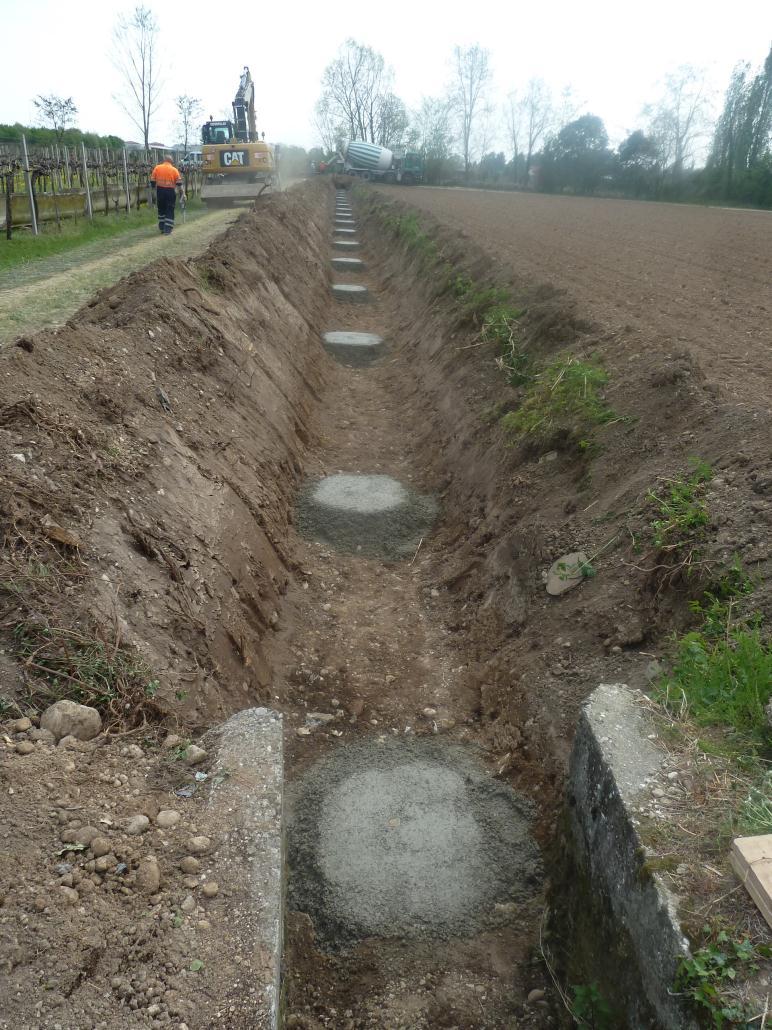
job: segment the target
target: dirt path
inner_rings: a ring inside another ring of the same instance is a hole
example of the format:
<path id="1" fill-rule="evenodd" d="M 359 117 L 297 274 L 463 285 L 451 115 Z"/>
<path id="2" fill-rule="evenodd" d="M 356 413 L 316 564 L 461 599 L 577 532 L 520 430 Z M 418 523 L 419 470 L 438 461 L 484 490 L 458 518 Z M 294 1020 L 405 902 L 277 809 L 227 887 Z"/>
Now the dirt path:
<path id="1" fill-rule="evenodd" d="M 237 210 L 206 212 L 178 225 L 171 237 L 160 236 L 154 225 L 131 231 L 124 236 L 99 241 L 45 260 L 16 268 L 0 276 L 0 347 L 21 334 L 62 325 L 98 290 L 117 282 L 120 278 L 162 256 L 189 257 L 199 253 L 242 213 Z"/>
<path id="2" fill-rule="evenodd" d="M 303 570 L 303 580 L 288 596 L 287 616 L 270 663 L 279 673 L 274 686 L 287 716 L 290 798 L 320 774 L 314 764 L 320 760 L 344 761 L 361 746 L 405 748 L 405 763 L 418 747 L 451 756 L 460 743 L 474 746 L 478 693 L 469 686 L 466 663 L 444 623 L 437 591 L 425 585 L 430 547 L 425 543 L 413 560 L 390 564 L 306 540 L 294 532 L 289 543 Z M 554 1025 L 546 1009 L 525 1003 L 530 990 L 545 987 L 538 969 L 529 980 L 526 961 L 543 899 L 533 884 L 513 901 L 508 894 L 480 914 L 481 923 L 458 935 L 437 932 L 415 925 L 405 926 L 405 912 L 415 903 L 405 885 L 389 930 L 351 943 L 345 923 L 330 927 L 323 886 L 304 910 L 297 900 L 298 851 L 306 851 L 307 840 L 297 844 L 290 815 L 290 909 L 288 933 L 288 1026 L 425 1030 L 439 1026 L 494 1028 Z M 405 361 L 392 355 L 365 369 L 338 368 L 324 400 L 323 443 L 306 472 L 312 479 L 340 473 L 389 475 L 422 493 L 437 493 L 442 485 L 416 459 L 414 414 L 405 403 Z M 331 302 L 328 329 L 378 332 L 394 343 L 398 328 L 385 322 L 388 291 L 370 275 L 333 273 L 333 281 L 367 284 L 374 299 L 369 306 Z M 344 839 L 346 820 L 333 797 L 334 828 Z M 370 881 L 351 891 L 353 904 L 370 889 Z M 452 877 L 438 855 L 435 878 Z M 433 798 L 420 795 L 410 800 L 429 809 Z M 336 718 L 322 724 L 308 712 Z M 482 767 L 494 790 L 501 789 Z"/>
<path id="3" fill-rule="evenodd" d="M 407 191 L 380 186 L 390 194 L 436 216 L 496 254 L 508 275 L 553 283 L 575 295 L 591 318 L 620 336 L 620 346 L 631 355 L 652 349 L 673 355 L 688 349 L 703 369 L 739 403 L 768 407 L 772 377 L 772 247 L 772 213 L 618 200 L 424 188 Z"/>

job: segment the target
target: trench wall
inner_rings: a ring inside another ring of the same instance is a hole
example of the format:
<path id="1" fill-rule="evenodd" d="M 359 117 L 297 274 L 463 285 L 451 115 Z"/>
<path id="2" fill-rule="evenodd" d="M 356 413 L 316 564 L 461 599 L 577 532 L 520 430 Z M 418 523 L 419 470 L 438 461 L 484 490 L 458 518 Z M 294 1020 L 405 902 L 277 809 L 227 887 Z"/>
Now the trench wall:
<path id="1" fill-rule="evenodd" d="M 45 619 L 95 635 L 138 656 L 154 676 L 155 703 L 187 725 L 207 725 L 232 711 L 269 700 L 271 676 L 263 641 L 281 625 L 282 598 L 295 566 L 286 546 L 286 529 L 304 454 L 314 437 L 314 413 L 328 360 L 319 342 L 329 285 L 324 184 L 313 184 L 280 195 L 246 214 L 194 261 L 161 260 L 100 293 L 61 330 L 41 333 L 3 351 L 0 423 L 3 451 L 24 456 L 5 462 L 0 487 L 0 517 L 17 544 L 13 557 L 18 564 L 28 543 L 40 558 L 61 564 L 62 552 L 51 548 L 42 528 L 46 517 L 78 536 L 77 572 L 64 603 L 45 608 Z"/>

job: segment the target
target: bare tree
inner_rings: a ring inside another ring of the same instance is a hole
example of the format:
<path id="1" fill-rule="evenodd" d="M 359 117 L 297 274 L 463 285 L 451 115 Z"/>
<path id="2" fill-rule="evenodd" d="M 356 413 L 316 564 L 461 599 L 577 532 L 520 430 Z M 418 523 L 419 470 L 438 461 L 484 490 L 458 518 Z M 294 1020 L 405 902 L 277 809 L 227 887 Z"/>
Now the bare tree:
<path id="1" fill-rule="evenodd" d="M 557 112 L 550 89 L 543 80 L 532 77 L 519 99 L 510 94 L 507 118 L 511 142 L 516 136 L 524 159 L 522 167 L 523 182 L 527 184 L 534 154 L 538 152 L 548 136 L 559 128 Z"/>
<path id="2" fill-rule="evenodd" d="M 47 96 L 41 95 L 34 99 L 33 103 L 43 118 L 55 132 L 58 143 L 62 142 L 64 133 L 69 126 L 74 124 L 78 111 L 72 97 L 64 98 L 52 94 Z"/>
<path id="3" fill-rule="evenodd" d="M 413 131 L 417 146 L 422 150 L 425 160 L 426 177 L 428 182 L 441 182 L 449 170 L 452 158 L 452 148 L 454 136 L 452 107 L 448 98 L 435 98 L 429 97 L 423 99 L 420 109 L 414 114 Z"/>
<path id="4" fill-rule="evenodd" d="M 325 144 L 330 150 L 342 136 L 386 146 L 399 143 L 408 123 L 407 113 L 403 103 L 392 91 L 393 72 L 386 67 L 382 54 L 349 38 L 342 48 L 337 58 L 326 67 L 322 81 L 322 92 L 316 107 L 316 123 Z"/>
<path id="5" fill-rule="evenodd" d="M 200 120 L 202 107 L 200 99 L 183 93 L 175 98 L 175 105 L 178 117 L 177 126 L 178 138 L 183 142 L 184 154 L 188 153 L 189 142 L 195 130 L 196 121 Z"/>
<path id="6" fill-rule="evenodd" d="M 145 148 L 149 149 L 151 120 L 158 106 L 160 91 L 162 84 L 159 74 L 160 69 L 156 54 L 159 29 L 152 10 L 138 4 L 130 14 L 122 16 L 114 29 L 113 38 L 113 61 L 123 80 L 124 94 L 115 98 L 126 113 L 141 132 Z"/>
<path id="7" fill-rule="evenodd" d="M 477 45 L 466 48 L 455 46 L 454 51 L 454 81 L 451 91 L 451 98 L 458 121 L 459 129 L 459 140 L 461 144 L 465 174 L 468 178 L 472 158 L 473 134 L 477 117 L 484 103 L 486 91 L 492 74 L 489 62 L 489 52 Z"/>
<path id="8" fill-rule="evenodd" d="M 651 120 L 649 131 L 658 144 L 662 166 L 668 169 L 675 179 L 680 178 L 685 166 L 694 156 L 699 140 L 707 135 L 709 124 L 709 111 L 710 101 L 706 90 L 704 73 L 689 65 L 684 65 L 666 77 L 664 92 L 658 103 L 645 109 Z"/>

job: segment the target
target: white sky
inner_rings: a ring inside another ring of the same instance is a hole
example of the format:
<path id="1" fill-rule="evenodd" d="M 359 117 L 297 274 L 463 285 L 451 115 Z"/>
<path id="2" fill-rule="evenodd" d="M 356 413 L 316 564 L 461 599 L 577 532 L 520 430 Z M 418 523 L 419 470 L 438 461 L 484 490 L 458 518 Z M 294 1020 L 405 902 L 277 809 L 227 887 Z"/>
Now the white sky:
<path id="1" fill-rule="evenodd" d="M 614 0 L 532 0 L 515 5 L 511 0 L 409 0 L 365 0 L 347 5 L 305 0 L 284 4 L 247 3 L 242 0 L 187 0 L 179 4 L 147 2 L 160 22 L 166 100 L 150 131 L 154 139 L 174 143 L 172 99 L 182 92 L 202 98 L 206 116 L 222 117 L 235 93 L 243 64 L 249 64 L 257 87 L 258 126 L 271 141 L 311 146 L 317 142 L 312 120 L 321 74 L 348 35 L 380 51 L 394 69 L 396 92 L 412 107 L 425 95 L 441 94 L 449 78 L 452 46 L 479 43 L 491 51 L 497 101 L 535 75 L 543 77 L 557 92 L 569 83 L 583 111 L 601 115 L 614 142 L 639 125 L 642 105 L 656 98 L 661 77 L 685 62 L 706 68 L 719 105 L 733 65 L 743 59 L 759 67 L 772 41 L 772 3 L 768 0 L 736 0 L 728 6 L 715 0 L 648 0 L 632 4 Z M 0 29 L 4 41 L 0 71 L 0 122 L 38 123 L 31 99 L 40 92 L 73 97 L 80 111 L 79 128 L 137 139 L 141 136 L 112 97 L 121 85 L 110 60 L 112 26 L 120 13 L 133 7 L 132 1 L 86 0 L 67 5 L 51 0 L 0 0 Z"/>

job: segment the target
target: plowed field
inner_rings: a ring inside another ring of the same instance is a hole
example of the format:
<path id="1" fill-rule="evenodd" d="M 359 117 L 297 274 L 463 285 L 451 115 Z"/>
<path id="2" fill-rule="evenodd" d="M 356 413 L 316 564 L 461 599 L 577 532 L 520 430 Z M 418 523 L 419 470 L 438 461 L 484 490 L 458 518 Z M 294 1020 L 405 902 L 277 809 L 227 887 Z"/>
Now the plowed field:
<path id="1" fill-rule="evenodd" d="M 772 374 L 772 213 L 766 212 L 603 199 L 428 188 L 408 190 L 393 186 L 387 191 L 461 230 L 523 279 L 547 281 L 567 290 L 595 322 L 620 333 L 622 346 L 630 350 L 690 351 L 709 378 L 723 385 L 728 399 L 768 407 Z"/>

